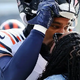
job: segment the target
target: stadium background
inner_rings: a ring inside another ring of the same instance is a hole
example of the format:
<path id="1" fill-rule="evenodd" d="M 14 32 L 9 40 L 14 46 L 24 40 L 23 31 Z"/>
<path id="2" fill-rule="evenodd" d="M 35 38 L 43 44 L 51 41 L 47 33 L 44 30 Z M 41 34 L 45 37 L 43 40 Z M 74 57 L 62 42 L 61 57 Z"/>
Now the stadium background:
<path id="1" fill-rule="evenodd" d="M 16 0 L 0 0 L 0 25 L 5 21 L 9 19 L 16 19 L 22 22 L 23 23 L 19 15 L 19 13 L 17 5 Z M 76 31 L 80 32 L 80 25 L 79 27 L 80 23 L 79 20 L 80 22 L 80 16 L 79 14 L 78 20 L 78 24 L 75 29 Z"/>

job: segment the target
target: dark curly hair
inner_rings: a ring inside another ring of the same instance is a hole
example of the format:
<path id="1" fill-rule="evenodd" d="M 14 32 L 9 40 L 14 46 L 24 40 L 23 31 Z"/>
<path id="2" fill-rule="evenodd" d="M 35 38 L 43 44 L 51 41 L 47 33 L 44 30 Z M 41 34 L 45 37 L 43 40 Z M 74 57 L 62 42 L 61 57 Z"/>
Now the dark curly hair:
<path id="1" fill-rule="evenodd" d="M 58 41 L 58 44 L 57 42 L 53 50 L 51 56 L 49 61 L 48 59 L 48 63 L 45 69 L 38 79 L 36 80 L 42 80 L 52 75 L 57 74 L 62 74 L 64 78 L 65 74 L 67 77 L 66 80 L 80 80 L 80 34 L 76 33 L 71 33 L 67 35 L 62 38 Z M 67 72 L 67 75 L 66 74 Z"/>

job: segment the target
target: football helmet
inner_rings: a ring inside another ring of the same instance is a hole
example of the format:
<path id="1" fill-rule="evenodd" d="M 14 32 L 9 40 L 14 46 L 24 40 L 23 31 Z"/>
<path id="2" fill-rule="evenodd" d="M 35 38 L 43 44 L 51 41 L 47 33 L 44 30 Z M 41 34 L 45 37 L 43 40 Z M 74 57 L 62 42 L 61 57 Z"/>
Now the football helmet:
<path id="1" fill-rule="evenodd" d="M 80 0 L 56 0 L 56 1 L 59 5 L 59 10 L 60 8 L 59 12 L 60 16 L 67 18 L 71 19 L 70 20 L 70 24 L 69 26 L 71 29 L 75 29 L 74 28 L 77 24 L 77 19 L 79 14 L 80 8 Z"/>
<path id="2" fill-rule="evenodd" d="M 17 3 L 20 14 L 20 16 L 22 20 L 25 24 L 29 24 L 28 23 L 27 21 L 35 17 L 37 12 L 38 6 L 38 4 L 43 0 L 17 0 Z"/>
<path id="3" fill-rule="evenodd" d="M 0 29 L 5 30 L 7 29 L 18 28 L 24 29 L 26 27 L 23 25 L 24 24 L 19 21 L 15 19 L 10 19 L 8 20 L 7 20 L 1 24 Z"/>
<path id="4" fill-rule="evenodd" d="M 60 16 L 67 18 L 71 19 L 70 20 L 71 26 L 70 27 L 72 28 L 76 26 L 77 24 L 77 18 L 79 13 L 80 7 L 80 0 L 55 0 L 59 5 L 59 12 Z M 48 1 L 46 0 L 17 0 L 18 7 L 20 14 L 20 16 L 22 20 L 25 24 L 29 24 L 28 23 L 27 21 L 35 17 L 36 15 L 39 3 L 43 1 Z"/>

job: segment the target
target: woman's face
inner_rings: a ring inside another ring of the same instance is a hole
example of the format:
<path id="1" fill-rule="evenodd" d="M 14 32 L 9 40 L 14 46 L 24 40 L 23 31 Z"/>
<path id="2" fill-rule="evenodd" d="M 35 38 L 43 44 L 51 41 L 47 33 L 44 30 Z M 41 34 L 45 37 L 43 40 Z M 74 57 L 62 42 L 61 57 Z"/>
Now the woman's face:
<path id="1" fill-rule="evenodd" d="M 44 38 L 43 43 L 47 45 L 51 48 L 50 52 L 52 52 L 52 50 L 55 44 L 54 43 L 53 36 L 55 33 L 59 33 L 63 34 L 68 33 L 68 29 L 69 19 L 60 17 L 56 18 L 55 17 L 51 25 L 48 30 L 47 30 Z"/>

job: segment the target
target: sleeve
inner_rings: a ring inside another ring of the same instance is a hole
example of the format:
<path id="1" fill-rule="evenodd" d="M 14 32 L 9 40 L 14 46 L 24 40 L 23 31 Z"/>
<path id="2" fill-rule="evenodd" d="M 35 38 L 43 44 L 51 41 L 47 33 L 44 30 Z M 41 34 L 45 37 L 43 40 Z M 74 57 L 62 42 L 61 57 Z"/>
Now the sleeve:
<path id="1" fill-rule="evenodd" d="M 34 68 L 37 61 L 38 57 L 41 47 L 43 41 L 44 35 L 43 33 L 33 29 L 27 38 L 25 39 L 23 43 L 19 48 L 14 56 L 11 60 L 9 64 L 5 67 L 4 71 L 4 75 L 6 79 L 7 80 L 25 80 L 30 74 Z"/>
<path id="2" fill-rule="evenodd" d="M 25 37 L 23 33 L 23 30 L 21 29 L 10 29 L 6 30 L 1 30 L 0 33 L 0 53 L 5 53 L 3 54 L 7 53 L 5 54 L 11 54 L 13 56 L 22 43 L 25 39 Z"/>

